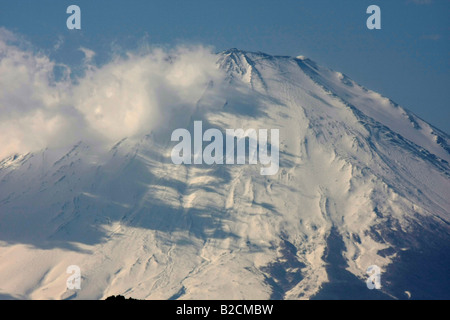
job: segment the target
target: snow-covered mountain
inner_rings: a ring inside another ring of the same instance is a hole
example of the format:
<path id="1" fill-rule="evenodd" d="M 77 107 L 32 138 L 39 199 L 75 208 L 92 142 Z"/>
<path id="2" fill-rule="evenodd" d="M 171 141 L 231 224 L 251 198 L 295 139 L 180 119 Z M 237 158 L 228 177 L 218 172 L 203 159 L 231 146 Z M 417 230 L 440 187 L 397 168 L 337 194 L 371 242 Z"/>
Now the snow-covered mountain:
<path id="1" fill-rule="evenodd" d="M 278 57 L 232 49 L 218 55 L 218 67 L 227 73 L 226 93 L 216 96 L 213 82 L 209 83 L 191 114 L 178 114 L 185 128 L 192 128 L 194 120 L 202 120 L 205 127 L 224 129 L 230 128 L 280 129 L 280 167 L 276 176 L 259 175 L 260 165 L 173 165 L 170 156 L 174 143 L 170 141 L 171 124 L 140 137 L 124 138 L 107 151 L 83 141 L 69 147 L 12 156 L 0 161 L 0 298 L 99 299 L 118 294 L 141 299 L 209 299 L 410 298 L 450 298 L 450 164 L 450 137 L 388 99 L 359 85 L 341 73 L 319 66 L 307 58 Z M 81 290 L 66 289 L 66 267 L 78 264 L 82 275 Z M 366 270 L 371 264 L 381 267 L 381 290 L 368 290 Z"/>

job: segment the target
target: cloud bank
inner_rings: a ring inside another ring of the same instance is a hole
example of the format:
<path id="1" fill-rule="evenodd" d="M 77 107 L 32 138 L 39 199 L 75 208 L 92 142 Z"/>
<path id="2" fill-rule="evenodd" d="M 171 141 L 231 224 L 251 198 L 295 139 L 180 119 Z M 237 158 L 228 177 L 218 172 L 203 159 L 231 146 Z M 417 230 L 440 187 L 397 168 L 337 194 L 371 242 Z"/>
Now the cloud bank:
<path id="1" fill-rule="evenodd" d="M 195 108 L 209 82 L 221 83 L 225 77 L 216 64 L 217 57 L 210 48 L 200 46 L 192 47 L 178 47 L 172 50 L 150 49 L 140 52 L 131 52 L 124 56 L 117 56 L 101 67 L 90 64 L 95 52 L 86 48 L 79 48 L 85 54 L 84 65 L 84 74 L 74 79 L 68 66 L 56 63 L 43 54 L 31 49 L 16 35 L 4 29 L 0 30 L 0 159 L 16 153 L 24 153 L 50 147 L 65 146 L 80 140 L 89 141 L 114 142 L 120 139 L 147 133 L 170 121 L 173 114 Z M 55 69 L 60 71 L 61 75 L 55 76 Z"/>

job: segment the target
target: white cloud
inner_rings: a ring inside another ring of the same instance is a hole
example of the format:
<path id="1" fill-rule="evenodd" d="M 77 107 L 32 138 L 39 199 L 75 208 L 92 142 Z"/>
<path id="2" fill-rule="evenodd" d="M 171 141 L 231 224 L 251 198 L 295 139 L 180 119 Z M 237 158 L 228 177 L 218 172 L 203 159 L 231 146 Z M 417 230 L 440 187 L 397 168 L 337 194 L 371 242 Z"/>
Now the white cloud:
<path id="1" fill-rule="evenodd" d="M 125 57 L 117 57 L 99 68 L 90 64 L 95 53 L 90 49 L 81 48 L 85 55 L 85 74 L 73 82 L 70 78 L 70 68 L 62 66 L 67 74 L 56 81 L 53 73 L 55 66 L 60 66 L 46 56 L 28 49 L 23 49 L 17 36 L 4 29 L 0 29 L 0 145 L 0 159 L 12 154 L 34 151 L 47 147 L 55 147 L 74 143 L 79 140 L 89 140 L 113 142 L 125 137 L 148 133 L 170 121 L 174 113 L 183 113 L 186 108 L 193 109 L 210 81 L 220 83 L 224 77 L 216 64 L 217 57 L 206 47 L 180 47 L 170 51 L 159 49 L 137 53 L 130 53 Z"/>
<path id="2" fill-rule="evenodd" d="M 95 56 L 95 52 L 89 49 L 82 47 L 80 47 L 79 50 L 82 51 L 85 56 L 85 63 L 91 63 L 94 56 Z"/>
<path id="3" fill-rule="evenodd" d="M 43 55 L 31 52 L 11 43 L 16 40 L 10 32 L 3 29 L 0 32 L 0 143 L 0 158 L 15 152 L 26 152 L 32 149 L 37 149 L 56 144 L 57 140 L 63 141 L 67 131 L 76 121 L 67 110 L 70 88 L 67 78 L 59 82 L 54 82 L 53 69 L 56 64 Z"/>
<path id="4" fill-rule="evenodd" d="M 64 37 L 60 35 L 57 39 L 54 45 L 53 44 L 53 49 L 54 51 L 58 51 L 62 46 L 64 43 Z"/>

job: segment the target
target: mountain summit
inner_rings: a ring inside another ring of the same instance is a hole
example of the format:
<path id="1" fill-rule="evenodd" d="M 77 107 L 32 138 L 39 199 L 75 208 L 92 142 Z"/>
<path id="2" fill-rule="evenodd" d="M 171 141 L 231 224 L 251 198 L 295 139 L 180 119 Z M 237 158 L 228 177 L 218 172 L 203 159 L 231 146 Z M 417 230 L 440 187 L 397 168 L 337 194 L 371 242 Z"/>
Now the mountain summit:
<path id="1" fill-rule="evenodd" d="M 125 137 L 106 152 L 83 140 L 73 146 L 7 157 L 0 162 L 0 294 L 10 298 L 99 299 L 118 294 L 139 299 L 360 299 L 405 299 L 450 298 L 448 273 L 450 261 L 450 137 L 392 101 L 359 85 L 344 74 L 327 69 L 304 57 L 282 57 L 231 49 L 217 55 L 217 66 L 225 75 L 224 83 L 208 82 L 194 109 L 173 116 L 173 121 L 138 137 Z M 202 120 L 205 127 L 230 128 L 279 129 L 279 171 L 273 176 L 260 175 L 260 165 L 174 165 L 169 158 L 173 145 L 169 134 L 178 127 L 191 128 L 195 120 Z M 81 271 L 81 290 L 66 289 L 66 267 L 77 264 Z M 368 290 L 366 269 L 373 264 L 381 268 L 381 290 Z"/>

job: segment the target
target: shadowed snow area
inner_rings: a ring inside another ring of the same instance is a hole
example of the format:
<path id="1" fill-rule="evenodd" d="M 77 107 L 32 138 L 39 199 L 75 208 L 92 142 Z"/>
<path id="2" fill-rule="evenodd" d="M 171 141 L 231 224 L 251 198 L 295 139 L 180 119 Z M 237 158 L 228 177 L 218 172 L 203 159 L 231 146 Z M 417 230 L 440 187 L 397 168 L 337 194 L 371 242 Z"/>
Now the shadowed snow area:
<path id="1" fill-rule="evenodd" d="M 196 77 L 196 91 L 183 93 L 166 103 L 175 105 L 163 115 L 144 132 L 120 128 L 121 119 L 107 119 L 119 127 L 113 142 L 84 139 L 81 134 L 79 143 L 55 146 L 9 156 L 0 162 L 0 298 L 98 299 L 118 294 L 141 299 L 352 299 L 395 299 L 420 298 L 450 299 L 449 281 L 450 137 L 388 99 L 359 85 L 345 75 L 317 65 L 307 58 L 278 57 L 232 49 L 215 55 L 217 71 Z M 173 145 L 169 138 L 174 129 L 186 128 L 192 133 L 195 120 L 202 120 L 204 129 L 280 129 L 280 169 L 275 176 L 260 176 L 260 165 L 173 165 L 170 156 Z M 79 265 L 82 273 L 81 291 L 66 290 L 66 268 L 70 265 Z M 382 290 L 368 290 L 366 268 L 377 264 L 381 269 Z M 102 70 L 89 81 L 110 79 L 106 70 Z M 89 113 L 83 121 L 97 123 L 96 113 Z M 186 75 L 166 66 L 173 76 L 181 79 Z M 94 105 L 99 101 L 93 91 L 89 96 Z M 112 93 L 120 100 L 130 98 L 120 96 L 121 89 Z M 192 68 L 179 66 L 183 72 L 194 72 Z M 142 102 L 134 101 L 137 111 Z M 183 62 L 190 67 L 190 59 Z"/>

